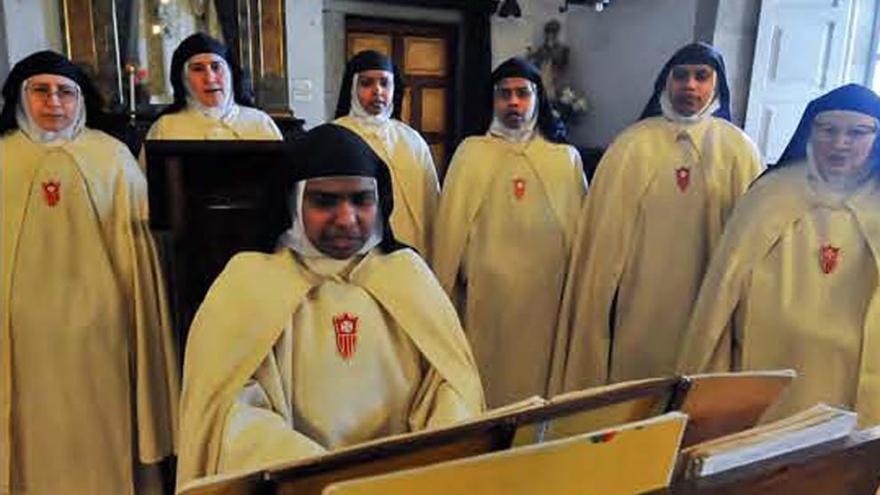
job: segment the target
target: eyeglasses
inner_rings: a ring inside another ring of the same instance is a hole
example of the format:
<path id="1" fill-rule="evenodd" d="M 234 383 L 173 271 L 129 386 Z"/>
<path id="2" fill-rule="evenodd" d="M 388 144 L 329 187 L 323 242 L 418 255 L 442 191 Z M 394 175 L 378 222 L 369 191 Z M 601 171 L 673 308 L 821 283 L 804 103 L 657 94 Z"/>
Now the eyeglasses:
<path id="1" fill-rule="evenodd" d="M 874 136 L 877 132 L 877 128 L 872 126 L 864 125 L 858 125 L 850 127 L 844 127 L 828 123 L 823 123 L 817 122 L 813 128 L 813 137 L 818 140 L 827 141 L 832 141 L 837 139 L 842 135 L 852 141 L 861 141 Z"/>
<path id="2" fill-rule="evenodd" d="M 44 102 L 48 102 L 53 95 L 57 95 L 60 102 L 64 104 L 70 104 L 76 102 L 79 96 L 79 90 L 76 86 L 64 85 L 60 85 L 53 91 L 52 86 L 48 84 L 30 84 L 26 86 L 26 91 L 36 98 Z"/>

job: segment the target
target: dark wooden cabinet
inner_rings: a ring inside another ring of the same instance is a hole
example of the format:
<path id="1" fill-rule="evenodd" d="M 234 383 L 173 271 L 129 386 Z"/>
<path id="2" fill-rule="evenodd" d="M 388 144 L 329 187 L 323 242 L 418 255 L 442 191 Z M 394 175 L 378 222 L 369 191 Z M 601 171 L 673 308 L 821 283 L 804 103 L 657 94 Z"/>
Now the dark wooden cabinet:
<path id="1" fill-rule="evenodd" d="M 291 164 L 283 143 L 270 141 L 146 141 L 146 150 L 150 208 L 150 223 L 156 237 L 168 285 L 179 349 L 182 357 L 189 325 L 211 284 L 232 256 L 241 251 L 261 251 L 270 252 L 274 249 L 278 234 L 290 224 L 287 196 Z"/>

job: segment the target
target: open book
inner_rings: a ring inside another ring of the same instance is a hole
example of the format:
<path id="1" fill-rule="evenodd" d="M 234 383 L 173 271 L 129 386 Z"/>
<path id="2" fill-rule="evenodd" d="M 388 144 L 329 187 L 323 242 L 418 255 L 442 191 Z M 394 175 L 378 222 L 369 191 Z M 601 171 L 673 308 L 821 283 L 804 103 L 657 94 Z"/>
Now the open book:
<path id="1" fill-rule="evenodd" d="M 804 449 L 817 445 L 847 437 L 855 430 L 857 422 L 856 413 L 821 404 L 784 419 L 686 448 L 682 453 L 682 462 L 685 476 L 696 477 L 709 475 L 748 464 Z"/>
<path id="2" fill-rule="evenodd" d="M 685 414 L 673 412 L 645 420 L 550 442 L 448 462 L 329 485 L 323 495 L 430 495 L 476 493 L 483 495 L 528 495 L 546 493 L 561 495 L 589 493 L 608 495 L 634 495 L 669 485 L 686 419 Z"/>
<path id="3" fill-rule="evenodd" d="M 753 427 L 765 412 L 778 398 L 797 376 L 795 370 L 770 370 L 688 375 L 681 377 L 680 392 L 670 409 L 684 412 L 689 416 L 688 426 L 683 443 L 683 448 L 711 439 L 741 431 Z"/>
<path id="4" fill-rule="evenodd" d="M 307 459 L 281 463 L 256 471 L 231 475 L 217 475 L 190 481 L 179 492 L 184 495 L 231 495 L 259 493 L 262 485 L 284 486 L 286 490 L 302 495 L 318 495 L 328 483 L 444 462 L 593 431 L 662 414 L 678 388 L 679 378 L 663 378 L 632 382 L 567 394 L 550 400 L 534 397 L 490 411 L 473 419 L 447 427 L 391 436 L 348 447 Z"/>
<path id="5" fill-rule="evenodd" d="M 223 495 L 259 493 L 262 485 L 282 486 L 299 495 L 317 495 L 330 483 L 417 467 L 563 439 L 657 416 L 672 410 L 680 411 L 697 421 L 695 429 L 688 420 L 686 437 L 708 439 L 742 430 L 753 426 L 760 416 L 793 377 L 790 372 L 752 372 L 649 379 L 622 383 L 559 395 L 549 400 L 535 397 L 491 411 L 465 422 L 438 429 L 396 435 L 345 448 L 307 459 L 284 462 L 255 471 L 233 475 L 219 475 L 192 481 L 180 493 L 187 495 Z"/>

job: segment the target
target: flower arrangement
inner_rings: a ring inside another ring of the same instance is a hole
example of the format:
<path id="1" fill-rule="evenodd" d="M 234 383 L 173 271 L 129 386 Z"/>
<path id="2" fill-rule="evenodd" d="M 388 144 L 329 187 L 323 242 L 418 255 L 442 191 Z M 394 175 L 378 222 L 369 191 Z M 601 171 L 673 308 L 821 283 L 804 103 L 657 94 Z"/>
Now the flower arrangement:
<path id="1" fill-rule="evenodd" d="M 589 111 L 590 107 L 589 103 L 585 95 L 570 86 L 565 86 L 559 91 L 556 99 L 551 102 L 555 113 L 565 124 L 570 125 L 577 124 L 582 117 Z"/>

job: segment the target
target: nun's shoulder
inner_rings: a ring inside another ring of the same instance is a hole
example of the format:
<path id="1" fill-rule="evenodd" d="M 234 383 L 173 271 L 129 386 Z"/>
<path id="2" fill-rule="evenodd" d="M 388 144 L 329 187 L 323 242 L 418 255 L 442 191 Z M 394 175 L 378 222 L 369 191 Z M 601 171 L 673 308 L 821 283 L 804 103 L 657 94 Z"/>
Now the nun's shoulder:
<path id="1" fill-rule="evenodd" d="M 0 144 L 7 144 L 14 143 L 18 140 L 24 138 L 24 134 L 21 130 L 17 128 L 7 130 L 0 134 Z"/>
<path id="2" fill-rule="evenodd" d="M 731 242 L 748 246 L 752 258 L 763 256 L 768 248 L 785 232 L 786 228 L 805 216 L 812 208 L 808 193 L 807 176 L 807 167 L 802 164 L 794 164 L 765 174 L 755 181 L 741 198 L 737 201 L 725 227 L 723 244 Z"/>
<path id="3" fill-rule="evenodd" d="M 421 134 L 405 122 L 395 119 L 391 119 L 390 121 L 397 133 L 401 134 L 408 140 L 416 142 L 423 142 L 427 146 L 425 141 Z"/>
<path id="4" fill-rule="evenodd" d="M 718 117 L 711 117 L 713 126 L 721 132 L 725 134 L 725 143 L 730 144 L 746 144 L 750 147 L 755 147 L 754 143 L 752 140 L 741 128 L 726 120 Z"/>
<path id="5" fill-rule="evenodd" d="M 541 145 L 547 149 L 553 152 L 561 153 L 566 154 L 577 154 L 577 149 L 574 145 L 567 143 L 559 143 L 551 141 L 542 135 L 541 134 L 540 139 Z"/>
<path id="6" fill-rule="evenodd" d="M 127 146 L 120 140 L 100 130 L 89 128 L 85 128 L 78 141 L 88 149 L 98 151 L 104 154 L 109 154 L 122 160 L 135 162 L 135 158 Z"/>
<path id="7" fill-rule="evenodd" d="M 798 211 L 804 209 L 798 206 L 804 203 L 808 186 L 807 172 L 808 168 L 805 161 L 769 170 L 755 180 L 737 204 L 736 210 L 740 210 L 740 215 L 744 215 L 757 218 L 769 215 L 769 212 L 781 210 L 788 211 Z"/>
<path id="8" fill-rule="evenodd" d="M 782 191 L 791 192 L 792 188 L 801 186 L 806 183 L 808 174 L 808 165 L 805 159 L 788 164 L 775 166 L 766 170 L 763 174 L 753 181 L 749 192 L 756 191 L 760 194 L 776 193 Z"/>
<path id="9" fill-rule="evenodd" d="M 239 118 L 250 121 L 264 121 L 262 122 L 272 121 L 272 117 L 264 111 L 260 109 L 252 107 L 245 106 L 241 105 L 240 108 Z"/>
<path id="10" fill-rule="evenodd" d="M 457 148 L 456 153 L 462 152 L 463 153 L 477 151 L 487 147 L 493 146 L 498 140 L 488 135 L 477 135 L 468 137 L 461 141 L 461 142 Z"/>
<path id="11" fill-rule="evenodd" d="M 670 128 L 669 122 L 661 116 L 655 116 L 642 119 L 630 125 L 621 131 L 612 141 L 611 146 L 625 144 L 637 143 L 668 132 Z"/>
<path id="12" fill-rule="evenodd" d="M 486 135 L 479 135 L 465 138 L 457 147 L 454 152 L 450 166 L 450 170 L 461 168 L 458 164 L 474 162 L 484 163 L 500 152 L 500 148 L 496 145 L 498 140 Z M 469 169 L 474 167 L 464 167 Z M 476 167 L 482 169 L 485 167 Z"/>
<path id="13" fill-rule="evenodd" d="M 386 277 L 392 274 L 396 284 L 405 280 L 404 286 L 427 285 L 442 290 L 433 272 L 427 263 L 414 249 L 408 247 L 371 257 L 369 265 L 369 269 L 375 277 Z"/>
<path id="14" fill-rule="evenodd" d="M 146 139 L 166 139 L 166 136 L 169 132 L 169 130 L 186 122 L 187 118 L 183 110 L 169 113 L 164 113 L 157 118 L 150 127 L 147 134 Z"/>
<path id="15" fill-rule="evenodd" d="M 76 155 L 85 160 L 88 168 L 88 176 L 91 181 L 114 183 L 121 180 L 131 188 L 146 195 L 146 179 L 134 156 L 126 145 L 117 139 L 102 131 L 86 128 L 76 140 L 72 149 Z"/>

